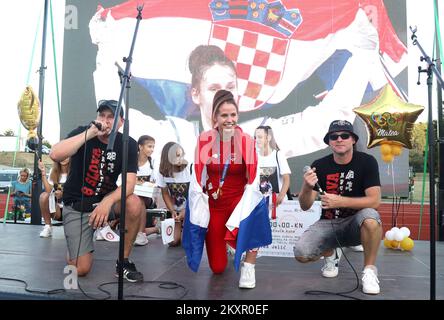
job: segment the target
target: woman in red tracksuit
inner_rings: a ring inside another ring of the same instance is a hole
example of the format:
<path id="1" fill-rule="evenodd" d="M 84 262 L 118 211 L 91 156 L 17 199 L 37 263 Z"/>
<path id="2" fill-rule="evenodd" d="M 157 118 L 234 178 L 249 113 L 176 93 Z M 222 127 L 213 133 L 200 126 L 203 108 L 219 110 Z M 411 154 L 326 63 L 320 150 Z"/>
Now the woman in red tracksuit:
<path id="1" fill-rule="evenodd" d="M 251 183 L 256 176 L 257 164 L 257 158 L 254 141 L 249 135 L 242 132 L 241 128 L 237 126 L 238 118 L 238 107 L 231 91 L 221 90 L 214 95 L 212 117 L 214 129 L 202 133 L 199 137 L 195 168 L 197 177 L 201 177 L 206 166 L 207 178 L 206 182 L 202 187 L 209 197 L 210 220 L 205 241 L 210 269 L 216 274 L 222 273 L 225 269 L 227 264 L 227 239 L 235 239 L 227 229 L 225 225 L 231 214 L 241 198 L 247 183 Z M 251 250 L 246 253 L 246 257 L 242 266 L 239 287 L 244 288 L 255 288 L 255 272 L 254 268 L 256 260 L 257 250 Z M 228 241 L 231 246 L 235 246 L 233 242 Z"/>

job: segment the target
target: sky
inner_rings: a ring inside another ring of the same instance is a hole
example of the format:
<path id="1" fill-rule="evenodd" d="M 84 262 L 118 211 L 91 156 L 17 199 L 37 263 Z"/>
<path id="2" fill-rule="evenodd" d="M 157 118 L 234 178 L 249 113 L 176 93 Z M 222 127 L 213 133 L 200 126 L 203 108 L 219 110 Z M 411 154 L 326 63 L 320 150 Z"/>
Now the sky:
<path id="1" fill-rule="evenodd" d="M 21 126 L 21 135 L 27 137 L 28 132 L 20 123 L 17 110 L 17 103 L 27 84 L 28 70 L 30 70 L 29 83 L 37 96 L 39 91 L 39 70 L 41 63 L 41 51 L 43 23 L 44 0 L 22 0 L 15 2 L 2 2 L 2 10 L 0 10 L 0 36 L 1 42 L 0 61 L 3 61 L 2 74 L 0 82 L 2 100 L 0 122 L 0 134 L 11 128 L 17 135 Z M 54 62 L 50 18 L 48 9 L 48 21 L 46 55 L 45 90 L 43 109 L 43 124 L 42 131 L 44 138 L 54 145 L 59 139 L 59 125 Z M 65 0 L 52 0 L 52 6 L 53 12 L 59 86 L 59 92 L 61 97 L 61 82 L 63 55 L 63 39 L 65 16 Z M 34 53 L 32 58 L 33 45 L 37 34 Z"/>
<path id="2" fill-rule="evenodd" d="M 29 82 L 38 96 L 39 88 L 39 70 L 41 62 L 41 50 L 44 0 L 21 0 L 2 3 L 2 9 L 0 13 L 0 23 L 2 50 L 0 50 L 0 61 L 3 61 L 2 75 L 0 81 L 2 100 L 0 122 L 0 134 L 10 128 L 17 134 L 21 130 L 21 136 L 26 137 L 28 131 L 20 124 L 17 109 L 17 103 L 27 84 L 28 70 L 30 70 Z M 426 64 L 420 62 L 420 52 L 417 46 L 412 46 L 411 35 L 408 26 L 417 26 L 417 39 L 428 54 L 432 56 L 434 29 L 433 0 L 408 0 L 407 5 L 408 54 L 409 72 L 409 102 L 422 105 L 426 108 L 417 120 L 425 123 L 427 119 L 427 87 L 425 77 L 421 78 L 421 85 L 417 86 L 417 66 Z M 52 37 L 49 18 L 48 21 L 47 41 L 46 54 L 45 91 L 43 109 L 43 137 L 52 144 L 59 141 L 60 130 L 58 112 L 53 55 Z M 65 27 L 73 27 L 65 23 L 65 0 L 54 0 L 52 4 L 53 11 L 59 85 L 59 92 L 61 98 L 61 91 L 63 52 L 63 35 Z M 444 41 L 444 2 L 440 2 L 440 18 L 442 41 Z M 433 89 L 433 104 L 434 118 L 436 118 L 437 106 L 436 89 Z M 34 56 L 31 61 L 33 44 L 37 34 Z"/>

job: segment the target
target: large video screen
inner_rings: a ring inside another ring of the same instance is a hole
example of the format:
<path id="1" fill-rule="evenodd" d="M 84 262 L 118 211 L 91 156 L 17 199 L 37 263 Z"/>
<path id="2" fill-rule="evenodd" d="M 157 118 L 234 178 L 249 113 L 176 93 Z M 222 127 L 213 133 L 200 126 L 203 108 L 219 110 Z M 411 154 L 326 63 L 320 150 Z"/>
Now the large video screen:
<path id="1" fill-rule="evenodd" d="M 252 0 L 247 1 L 223 0 L 91 1 L 69 0 L 66 5 L 77 11 L 78 27 L 65 30 L 63 73 L 61 138 L 75 127 L 89 123 L 95 116 L 97 101 L 104 99 L 118 99 L 121 94 L 128 103 L 131 136 L 135 139 L 144 134 L 154 137 L 156 141 L 155 157 L 159 159 L 162 146 L 169 141 L 177 141 L 182 145 L 189 160 L 193 158 L 197 134 L 211 127 L 211 103 L 214 92 L 220 89 L 230 90 L 239 98 L 240 126 L 252 136 L 257 125 L 268 125 L 273 128 L 277 144 L 288 159 L 291 170 L 291 191 L 297 193 L 301 185 L 302 167 L 331 152 L 323 139 L 332 120 L 341 119 L 352 121 L 359 138 L 356 149 L 372 154 L 378 160 L 384 196 L 408 196 L 408 153 L 406 149 L 392 164 L 382 162 L 379 147 L 367 149 L 368 133 L 362 120 L 357 117 L 353 109 L 371 101 L 388 85 L 401 97 L 407 94 L 406 7 L 403 1 L 361 0 L 296 0 L 292 1 Z M 121 90 L 121 75 L 127 66 L 123 58 L 128 57 L 133 39 L 138 15 L 137 5 L 144 3 L 133 54 L 131 68 L 130 89 Z"/>

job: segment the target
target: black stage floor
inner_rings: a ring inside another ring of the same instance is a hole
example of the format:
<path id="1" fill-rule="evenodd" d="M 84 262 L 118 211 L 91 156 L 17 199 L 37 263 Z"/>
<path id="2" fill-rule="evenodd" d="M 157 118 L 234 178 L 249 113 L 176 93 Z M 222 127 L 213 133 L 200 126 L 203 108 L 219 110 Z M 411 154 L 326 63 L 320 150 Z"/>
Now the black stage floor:
<path id="1" fill-rule="evenodd" d="M 238 289 L 239 273 L 235 272 L 231 259 L 224 275 L 212 275 L 207 262 L 205 253 L 198 273 L 193 273 L 187 266 L 183 249 L 164 246 L 160 237 L 151 235 L 147 246 L 135 247 L 131 257 L 137 267 L 144 275 L 146 283 L 138 284 L 124 283 L 124 294 L 126 299 L 187 300 L 303 300 L 348 299 L 340 296 L 328 295 L 315 296 L 304 294 L 308 290 L 320 290 L 337 292 L 352 290 L 356 285 L 356 279 L 352 270 L 345 259 L 341 258 L 339 277 L 331 279 L 323 278 L 320 274 L 322 260 L 309 264 L 301 264 L 291 258 L 259 257 L 256 267 L 256 289 Z M 26 281 L 30 290 L 47 291 L 64 288 L 66 244 L 63 234 L 63 227 L 54 227 L 54 234 L 52 238 L 44 239 L 38 237 L 42 226 L 26 225 L 0 224 L 0 277 L 18 279 Z M 429 241 L 415 241 L 415 247 L 411 253 L 383 248 L 382 242 L 377 261 L 381 290 L 381 294 L 374 296 L 363 294 L 360 288 L 349 295 L 362 300 L 426 300 L 430 298 L 430 267 Z M 101 284 L 115 282 L 101 287 L 112 295 L 109 299 L 117 299 L 117 285 L 115 275 L 115 262 L 118 255 L 118 243 L 101 241 L 95 243 L 94 264 L 91 273 L 86 277 L 80 279 L 80 286 L 86 294 L 96 299 L 104 299 L 108 295 L 98 289 Z M 23 283 L 1 279 L 0 284 L 0 299 L 90 299 L 79 290 L 72 289 L 50 295 L 26 292 Z M 444 243 L 437 242 L 436 299 L 444 300 Z M 346 254 L 360 276 L 363 261 L 361 253 L 347 250 Z M 167 283 L 174 282 L 181 286 L 175 288 Z M 165 283 L 159 286 L 160 281 Z"/>

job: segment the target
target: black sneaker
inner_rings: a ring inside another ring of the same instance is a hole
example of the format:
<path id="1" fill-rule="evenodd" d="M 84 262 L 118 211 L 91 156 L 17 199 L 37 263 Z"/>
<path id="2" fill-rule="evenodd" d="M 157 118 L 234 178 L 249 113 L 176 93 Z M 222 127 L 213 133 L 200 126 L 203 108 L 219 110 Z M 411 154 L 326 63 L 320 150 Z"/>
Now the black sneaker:
<path id="1" fill-rule="evenodd" d="M 123 278 L 130 282 L 143 282 L 143 274 L 136 269 L 135 264 L 131 261 L 126 259 L 124 260 L 123 269 Z M 119 270 L 118 261 L 116 261 L 116 276 L 117 278 L 119 274 Z"/>

